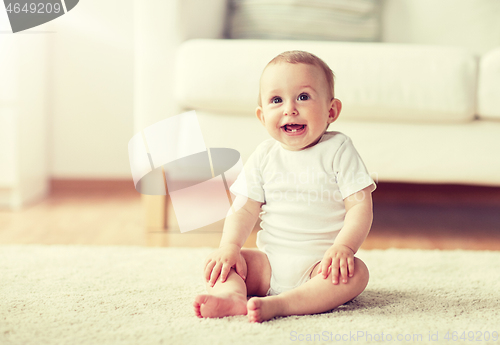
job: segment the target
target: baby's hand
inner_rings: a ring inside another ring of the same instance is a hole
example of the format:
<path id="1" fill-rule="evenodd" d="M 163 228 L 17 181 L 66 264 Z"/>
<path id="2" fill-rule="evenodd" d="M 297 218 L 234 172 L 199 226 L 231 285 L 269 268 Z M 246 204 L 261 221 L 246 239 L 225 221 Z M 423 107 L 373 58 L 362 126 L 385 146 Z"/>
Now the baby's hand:
<path id="1" fill-rule="evenodd" d="M 205 280 L 213 287 L 220 275 L 221 277 L 221 282 L 225 282 L 230 271 L 234 267 L 238 276 L 239 274 L 244 281 L 246 279 L 247 269 L 246 263 L 240 252 L 240 248 L 236 245 L 232 244 L 225 244 L 217 250 L 209 255 L 205 261 L 204 274 Z"/>
<path id="2" fill-rule="evenodd" d="M 331 267 L 331 272 L 332 280 L 333 284 L 339 284 L 339 272 L 343 283 L 347 283 L 348 277 L 352 277 L 354 274 L 354 254 L 353 250 L 346 246 L 338 244 L 335 244 L 327 250 L 322 260 L 319 265 L 318 274 L 322 273 L 323 278 L 326 279 L 328 276 L 330 265 Z"/>

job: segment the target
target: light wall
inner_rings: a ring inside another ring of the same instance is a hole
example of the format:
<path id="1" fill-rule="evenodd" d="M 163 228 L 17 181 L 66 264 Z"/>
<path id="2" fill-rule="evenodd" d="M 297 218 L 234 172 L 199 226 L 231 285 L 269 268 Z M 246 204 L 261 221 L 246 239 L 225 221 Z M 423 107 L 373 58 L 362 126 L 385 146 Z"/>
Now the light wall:
<path id="1" fill-rule="evenodd" d="M 50 122 L 48 137 L 49 173 L 51 178 L 131 178 L 127 148 L 128 141 L 134 133 L 133 120 L 133 0 L 82 0 L 73 10 L 51 22 L 33 29 L 54 31 L 52 35 L 51 81 L 52 86 L 51 107 L 48 117 Z"/>

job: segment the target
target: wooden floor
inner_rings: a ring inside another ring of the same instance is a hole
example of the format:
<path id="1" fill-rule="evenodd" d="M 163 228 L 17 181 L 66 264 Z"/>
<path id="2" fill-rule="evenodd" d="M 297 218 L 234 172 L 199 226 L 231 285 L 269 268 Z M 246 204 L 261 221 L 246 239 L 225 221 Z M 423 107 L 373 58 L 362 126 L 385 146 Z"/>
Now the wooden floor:
<path id="1" fill-rule="evenodd" d="M 18 211 L 0 210 L 0 244 L 63 244 L 108 245 L 171 246 L 218 246 L 222 222 L 202 231 L 193 231 L 182 234 L 177 231 L 166 232 L 162 229 L 143 229 L 143 211 L 140 196 L 134 189 L 131 181 L 65 181 L 57 180 L 52 182 L 52 192 L 48 198 Z M 367 249 L 403 248 L 500 250 L 500 188 L 447 185 L 425 185 L 380 183 L 374 195 L 374 222 L 370 233 L 362 248 Z M 255 232 L 245 246 L 254 246 Z"/>

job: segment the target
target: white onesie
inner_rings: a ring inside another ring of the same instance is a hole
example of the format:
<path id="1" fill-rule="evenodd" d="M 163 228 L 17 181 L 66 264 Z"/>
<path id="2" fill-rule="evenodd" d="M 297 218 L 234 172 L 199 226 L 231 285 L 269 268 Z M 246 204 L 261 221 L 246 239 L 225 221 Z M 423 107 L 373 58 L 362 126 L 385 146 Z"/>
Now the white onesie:
<path id="1" fill-rule="evenodd" d="M 278 141 L 269 139 L 260 144 L 247 161 L 243 171 L 230 189 L 232 193 L 242 195 L 263 203 L 260 215 L 262 229 L 257 236 L 257 247 L 268 256 L 272 272 L 269 294 L 278 294 L 292 289 L 306 282 L 310 277 L 311 271 L 315 264 L 321 261 L 326 250 L 331 247 L 338 233 L 342 228 L 346 211 L 343 199 L 369 186 L 374 190 L 375 184 L 349 138 L 340 132 L 326 132 L 315 146 L 298 151 L 285 150 Z"/>

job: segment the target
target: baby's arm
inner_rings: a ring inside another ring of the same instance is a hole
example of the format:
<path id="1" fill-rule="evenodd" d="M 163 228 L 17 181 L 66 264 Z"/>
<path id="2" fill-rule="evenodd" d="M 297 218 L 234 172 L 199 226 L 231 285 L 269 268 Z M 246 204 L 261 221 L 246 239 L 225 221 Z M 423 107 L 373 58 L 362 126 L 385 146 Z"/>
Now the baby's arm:
<path id="1" fill-rule="evenodd" d="M 344 199 L 346 214 L 343 227 L 339 233 L 335 241 L 333 246 L 329 248 L 320 264 L 319 273 L 323 272 L 323 278 L 327 278 L 330 266 L 332 267 L 331 272 L 333 284 L 338 284 L 340 275 L 344 283 L 347 283 L 348 277 L 352 277 L 354 273 L 354 255 L 364 241 L 371 227 L 373 217 L 372 206 L 372 200 L 370 186 Z"/>
<path id="2" fill-rule="evenodd" d="M 240 253 L 241 248 L 250 234 L 258 218 L 260 211 L 261 203 L 248 198 L 244 206 L 226 218 L 224 225 L 223 232 L 220 244 L 219 249 L 208 256 L 205 262 L 205 268 L 204 273 L 206 281 L 213 287 L 220 274 L 222 282 L 225 282 L 230 271 L 234 267 L 237 273 L 244 279 L 246 279 L 246 264 Z M 238 199 L 243 197 L 238 196 L 234 203 L 238 203 Z"/>

